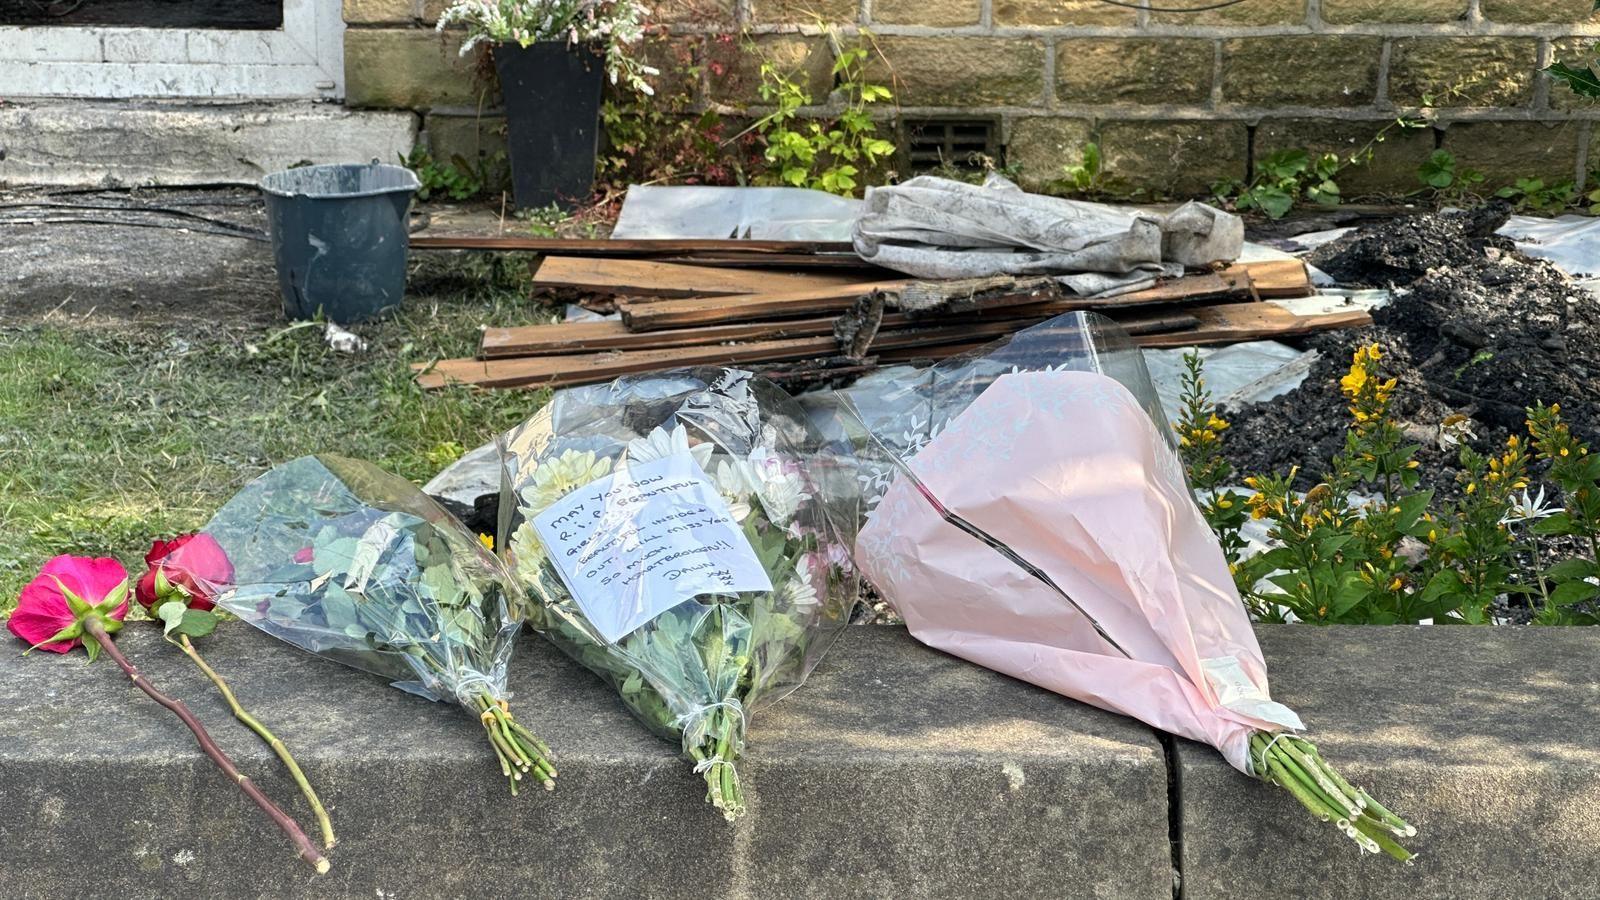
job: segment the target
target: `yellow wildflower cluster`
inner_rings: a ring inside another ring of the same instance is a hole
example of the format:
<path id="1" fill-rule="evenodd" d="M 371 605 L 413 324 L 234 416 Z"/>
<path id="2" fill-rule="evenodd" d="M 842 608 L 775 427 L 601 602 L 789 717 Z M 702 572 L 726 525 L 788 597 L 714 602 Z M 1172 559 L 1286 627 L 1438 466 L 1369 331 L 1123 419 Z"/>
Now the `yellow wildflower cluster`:
<path id="1" fill-rule="evenodd" d="M 1379 366 L 1382 356 L 1379 345 L 1373 344 L 1356 349 L 1349 370 L 1340 380 L 1341 391 L 1350 403 L 1349 411 L 1355 419 L 1357 432 L 1368 430 L 1383 418 L 1386 413 L 1388 404 L 1397 383 L 1396 379 L 1381 380 Z"/>
<path id="2" fill-rule="evenodd" d="M 1176 422 L 1180 446 L 1200 450 L 1206 450 L 1220 445 L 1220 433 L 1229 427 L 1229 423 L 1213 412 L 1203 421 L 1191 421 L 1186 416 L 1184 421 Z"/>

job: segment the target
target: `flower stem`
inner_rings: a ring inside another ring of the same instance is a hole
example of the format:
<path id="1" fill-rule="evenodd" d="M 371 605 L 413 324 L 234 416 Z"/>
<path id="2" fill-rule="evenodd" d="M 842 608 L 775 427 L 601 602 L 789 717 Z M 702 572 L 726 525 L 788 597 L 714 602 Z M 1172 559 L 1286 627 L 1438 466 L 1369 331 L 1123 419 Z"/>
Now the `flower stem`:
<path id="1" fill-rule="evenodd" d="M 241 705 L 225 681 L 200 655 L 188 635 L 180 635 L 177 644 L 213 683 L 228 704 L 237 719 L 256 734 L 268 745 L 284 764 L 309 804 L 321 829 L 325 847 L 330 849 L 336 845 L 336 839 L 329 816 L 315 791 L 284 743 L 247 711 Z"/>
<path id="2" fill-rule="evenodd" d="M 526 773 L 544 786 L 546 790 L 553 790 L 557 773 L 549 759 L 550 751 L 547 745 L 513 719 L 506 704 L 483 692 L 477 698 L 476 707 L 487 738 L 495 752 L 502 774 L 506 776 L 513 796 L 518 794 L 517 784 Z"/>
<path id="3" fill-rule="evenodd" d="M 136 686 L 152 699 L 178 716 L 192 732 L 204 753 L 267 814 L 289 838 L 299 851 L 299 856 L 313 866 L 319 874 L 327 873 L 331 865 L 328 861 L 294 821 L 277 806 L 246 776 L 241 773 L 229 757 L 214 741 L 204 727 L 181 701 L 169 697 L 155 688 L 121 652 L 96 615 L 88 615 L 82 620 L 87 634 L 94 638 Z"/>
<path id="4" fill-rule="evenodd" d="M 1415 836 L 1416 830 L 1335 772 L 1320 756 L 1315 745 L 1295 735 L 1258 732 L 1251 737 L 1250 752 L 1257 776 L 1283 787 L 1321 820 L 1334 822 L 1339 829 L 1367 852 L 1383 852 L 1400 861 L 1408 863 L 1415 857 L 1392 838 Z"/>

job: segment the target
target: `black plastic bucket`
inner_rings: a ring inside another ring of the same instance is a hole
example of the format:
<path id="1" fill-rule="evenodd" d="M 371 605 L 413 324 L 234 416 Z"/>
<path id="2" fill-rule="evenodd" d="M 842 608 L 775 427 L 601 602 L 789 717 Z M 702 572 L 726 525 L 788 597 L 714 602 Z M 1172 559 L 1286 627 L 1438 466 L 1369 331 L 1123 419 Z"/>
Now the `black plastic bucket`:
<path id="1" fill-rule="evenodd" d="M 420 185 L 414 173 L 404 167 L 376 163 L 324 165 L 291 169 L 267 175 L 261 182 L 285 312 L 290 319 L 307 319 L 321 313 L 335 323 L 352 323 L 371 319 L 399 306 L 404 292 L 408 245 L 408 213 L 413 194 Z"/>
<path id="2" fill-rule="evenodd" d="M 515 201 L 518 208 L 543 208 L 555 203 L 567 207 L 586 201 L 593 190 L 599 131 L 599 115 L 604 75 L 604 56 L 587 46 L 551 40 L 523 47 L 515 43 L 499 43 L 493 50 L 507 121 L 508 141 Z"/>

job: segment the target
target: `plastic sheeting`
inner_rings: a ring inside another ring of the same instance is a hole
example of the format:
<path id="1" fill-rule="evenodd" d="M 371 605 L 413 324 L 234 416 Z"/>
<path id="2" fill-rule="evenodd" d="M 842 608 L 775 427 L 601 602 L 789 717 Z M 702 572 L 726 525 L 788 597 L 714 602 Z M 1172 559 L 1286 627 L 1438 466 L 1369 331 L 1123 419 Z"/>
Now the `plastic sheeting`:
<path id="1" fill-rule="evenodd" d="M 1238 217 L 1197 203 L 1186 204 L 1163 218 L 1109 206 L 1028 193 L 993 172 L 981 186 L 929 176 L 917 177 L 899 185 L 869 189 L 853 234 L 856 251 L 864 260 L 920 278 L 965 278 L 998 275 L 1052 275 L 1078 295 L 1093 296 L 1141 288 L 1161 276 L 1181 275 L 1183 268 L 1236 259 L 1243 247 L 1243 223 Z"/>
<path id="2" fill-rule="evenodd" d="M 611 236 L 618 239 L 723 239 L 849 241 L 851 226 L 860 210 L 861 201 L 815 190 L 779 187 L 678 186 L 631 185 Z"/>
<path id="3" fill-rule="evenodd" d="M 1204 361 L 1205 382 L 1214 402 L 1221 406 L 1272 399 L 1294 389 L 1303 381 L 1317 355 L 1315 351 L 1301 351 L 1280 342 L 1254 341 L 1215 348 L 1181 348 L 1144 351 L 1144 358 L 1164 409 L 1175 412 L 1181 408 L 1181 380 L 1185 370 L 1184 355 L 1198 350 Z"/>

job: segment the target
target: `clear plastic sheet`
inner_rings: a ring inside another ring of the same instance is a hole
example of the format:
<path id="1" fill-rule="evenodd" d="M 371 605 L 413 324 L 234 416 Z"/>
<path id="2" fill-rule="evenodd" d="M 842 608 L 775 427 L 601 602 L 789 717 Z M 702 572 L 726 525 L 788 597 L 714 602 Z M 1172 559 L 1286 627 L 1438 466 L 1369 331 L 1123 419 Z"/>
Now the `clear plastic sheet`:
<path id="1" fill-rule="evenodd" d="M 885 452 L 911 459 L 1002 375 L 1030 371 L 1082 371 L 1103 374 L 1124 384 L 1156 423 L 1168 421 L 1137 344 L 1110 320 L 1094 313 L 1072 312 L 1031 327 L 973 352 L 956 356 L 926 369 L 897 369 L 862 379 L 849 388 L 806 395 L 805 404 L 817 428 L 833 443 L 841 457 L 854 456 L 862 486 L 862 511 L 870 511 L 898 470 Z M 873 436 L 870 444 L 862 441 L 865 434 Z M 1168 427 L 1160 430 L 1172 441 Z"/>
<path id="2" fill-rule="evenodd" d="M 233 566 L 233 583 L 216 586 L 218 604 L 249 624 L 304 650 L 386 678 L 396 687 L 431 700 L 458 702 L 490 725 L 516 731 L 507 711 L 507 668 L 522 621 L 526 598 L 502 562 L 456 519 L 412 483 L 360 461 L 329 455 L 303 457 L 279 466 L 250 483 L 217 512 L 204 529 L 223 549 Z M 506 774 L 516 780 L 535 767 L 531 761 Z M 540 758 L 547 751 L 530 736 L 527 745 Z"/>
<path id="3" fill-rule="evenodd" d="M 749 715 L 798 687 L 850 617 L 859 589 L 847 552 L 854 539 L 859 497 L 850 466 L 826 447 L 794 400 L 774 385 L 739 369 L 700 369 L 626 378 L 608 385 L 563 390 L 534 417 L 505 437 L 507 484 L 501 504 L 506 558 L 536 604 L 530 621 L 559 647 L 612 685 L 632 712 L 656 734 L 678 742 L 708 783 L 708 798 L 731 818 L 743 810 L 737 767 Z"/>
<path id="4" fill-rule="evenodd" d="M 1154 727 L 1216 746 L 1235 767 L 1249 772 L 1249 741 L 1254 732 L 1301 728 L 1293 712 L 1270 700 L 1263 658 L 1217 541 L 1194 504 L 1150 380 L 1125 335 L 1097 315 L 1071 314 L 1020 333 L 1004 345 L 941 364 L 865 412 L 846 395 L 838 405 L 842 423 L 857 443 L 866 495 L 878 497 L 855 545 L 857 564 L 919 641 L 1092 705 L 1138 718 Z"/>

